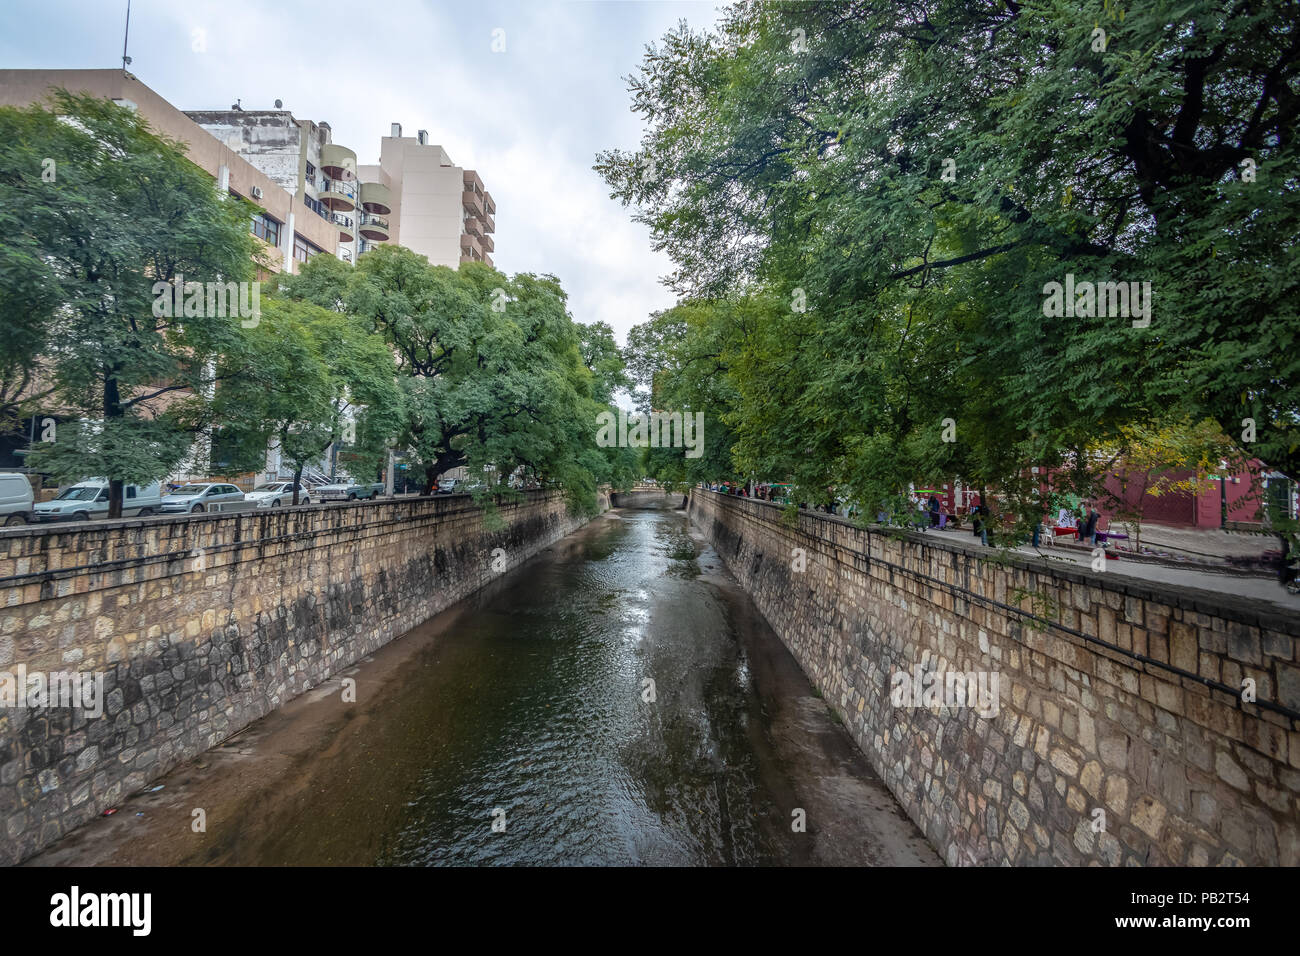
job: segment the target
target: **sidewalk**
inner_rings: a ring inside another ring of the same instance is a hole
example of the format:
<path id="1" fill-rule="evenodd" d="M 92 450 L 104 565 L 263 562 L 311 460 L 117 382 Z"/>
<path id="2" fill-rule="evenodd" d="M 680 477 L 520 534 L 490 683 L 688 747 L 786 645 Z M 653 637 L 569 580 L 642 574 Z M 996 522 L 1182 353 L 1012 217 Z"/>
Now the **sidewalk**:
<path id="1" fill-rule="evenodd" d="M 1217 528 L 1179 528 L 1155 524 L 1144 524 L 1142 528 L 1142 543 L 1144 550 L 1165 551 L 1218 563 L 1230 563 L 1227 558 L 1262 558 L 1265 551 L 1280 551 L 1281 543 L 1276 535 L 1224 531 Z M 1121 523 L 1117 522 L 1112 525 L 1119 531 Z"/>
<path id="2" fill-rule="evenodd" d="M 1300 595 L 1289 594 L 1275 578 L 1224 573 L 1187 567 L 1175 567 L 1121 559 L 1106 561 L 1105 570 L 1106 575 L 1120 575 L 1137 579 L 1203 589 L 1267 603 L 1292 612 L 1300 613 Z M 1090 569 L 1092 561 L 1091 553 L 1083 548 L 1072 547 L 1036 550 L 1026 545 L 1015 549 L 1017 553 L 1054 560 L 1063 560 Z"/>

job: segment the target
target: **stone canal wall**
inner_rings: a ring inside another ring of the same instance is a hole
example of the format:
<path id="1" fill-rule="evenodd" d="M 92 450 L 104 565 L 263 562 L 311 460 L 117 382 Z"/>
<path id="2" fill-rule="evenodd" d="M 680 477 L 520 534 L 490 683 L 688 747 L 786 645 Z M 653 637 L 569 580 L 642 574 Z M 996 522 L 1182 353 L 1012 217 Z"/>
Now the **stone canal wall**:
<path id="1" fill-rule="evenodd" d="M 88 524 L 0 531 L 0 701 L 4 700 L 4 680 L 58 672 L 87 674 L 79 707 L 24 707 L 5 700 L 0 711 L 0 864 L 21 861 L 186 759 L 193 757 L 431 617 L 584 523 L 568 514 L 559 494 L 532 491 L 517 503 L 500 505 L 494 519 L 461 496 Z M 102 675 L 102 714 L 95 716 L 93 676 Z"/>
<path id="2" fill-rule="evenodd" d="M 611 496 L 611 506 L 617 508 L 647 509 L 656 510 L 676 510 L 686 506 L 687 496 L 679 492 L 671 494 L 661 489 L 635 489 L 627 492 L 614 492 Z"/>
<path id="3" fill-rule="evenodd" d="M 1007 555 L 1001 562 L 960 532 L 893 534 L 856 528 L 842 519 L 804 512 L 789 526 L 776 505 L 696 490 L 690 495 L 690 513 L 908 813 L 951 864 L 1182 865 L 1300 865 L 1300 667 L 1300 619 L 1241 599 Z M 950 671 L 973 673 L 998 689 L 996 714 L 985 718 L 970 706 L 894 706 L 890 692 Z M 1244 703 L 1236 690 L 1246 678 L 1254 679 L 1258 703 Z"/>

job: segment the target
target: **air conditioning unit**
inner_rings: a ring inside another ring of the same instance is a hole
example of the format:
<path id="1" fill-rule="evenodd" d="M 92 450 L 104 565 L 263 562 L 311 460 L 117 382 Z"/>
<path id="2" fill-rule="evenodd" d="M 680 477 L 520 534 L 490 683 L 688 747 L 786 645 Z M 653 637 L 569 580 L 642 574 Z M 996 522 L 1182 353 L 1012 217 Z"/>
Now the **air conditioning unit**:
<path id="1" fill-rule="evenodd" d="M 251 187 L 251 193 L 252 197 L 258 199 L 262 198 L 263 194 L 261 187 L 255 185 Z"/>

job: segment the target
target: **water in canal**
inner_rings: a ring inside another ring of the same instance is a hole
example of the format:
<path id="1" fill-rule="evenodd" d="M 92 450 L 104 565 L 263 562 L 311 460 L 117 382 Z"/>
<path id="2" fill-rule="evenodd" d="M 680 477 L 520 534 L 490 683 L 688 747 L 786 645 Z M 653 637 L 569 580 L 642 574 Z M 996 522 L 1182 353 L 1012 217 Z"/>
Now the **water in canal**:
<path id="1" fill-rule="evenodd" d="M 308 706 L 328 709 L 328 733 L 229 807 L 210 810 L 209 831 L 174 863 L 443 865 L 933 863 L 937 860 L 801 675 L 793 660 L 680 511 L 633 510 L 609 513 L 377 655 L 416 641 L 391 678 L 346 707 L 334 695 Z M 175 812 L 205 805 L 204 784 L 190 786 L 178 770 Z M 242 734 L 206 758 L 245 745 Z M 224 773 L 262 775 L 255 764 Z M 801 811 L 808 820 L 803 830 L 793 824 Z"/>

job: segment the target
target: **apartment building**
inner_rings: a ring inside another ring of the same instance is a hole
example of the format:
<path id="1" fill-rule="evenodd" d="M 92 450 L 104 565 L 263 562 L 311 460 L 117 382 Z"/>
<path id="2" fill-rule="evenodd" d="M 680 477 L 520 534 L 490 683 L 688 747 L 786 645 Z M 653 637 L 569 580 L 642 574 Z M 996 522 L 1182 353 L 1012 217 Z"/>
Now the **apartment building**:
<path id="1" fill-rule="evenodd" d="M 311 213 L 333 226 L 332 242 L 324 249 L 308 250 L 308 256 L 324 250 L 347 262 L 355 262 L 357 256 L 391 238 L 392 197 L 388 187 L 375 172 L 365 173 L 359 169 L 355 151 L 333 142 L 330 124 L 297 119 L 288 110 L 242 110 L 186 111 L 186 116 L 288 192 Z"/>
<path id="2" fill-rule="evenodd" d="M 279 181 L 242 157 L 241 152 L 215 137 L 127 71 L 119 69 L 96 70 L 0 70 L 0 105 L 21 106 L 46 101 L 55 87 L 103 97 L 139 112 L 156 132 L 187 143 L 189 159 L 214 177 L 217 188 L 248 200 L 262 209 L 249 224 L 254 235 L 269 247 L 271 265 L 276 271 L 295 272 L 297 264 L 320 252 L 336 253 L 339 233 L 338 226 L 313 212 L 299 196 L 283 187 Z"/>
<path id="3" fill-rule="evenodd" d="M 155 131 L 187 143 L 189 158 L 214 177 L 218 188 L 251 201 L 263 210 L 249 224 L 254 235 L 276 251 L 272 258 L 276 271 L 297 272 L 297 265 L 323 252 L 349 262 L 382 243 L 393 241 L 427 257 L 433 263 L 454 268 L 465 261 L 493 262 L 496 205 L 476 170 L 456 166 L 443 147 L 430 143 L 423 129 L 414 137 L 403 137 L 400 123 L 391 124 L 391 135 L 381 139 L 379 164 L 361 165 L 353 149 L 333 142 L 329 123 L 297 119 L 289 110 L 242 110 L 181 111 L 125 70 L 98 70 L 0 70 L 0 105 L 24 106 L 47 99 L 55 87 L 101 96 L 140 112 Z"/>
<path id="4" fill-rule="evenodd" d="M 310 210 L 339 228 L 336 249 L 329 250 L 348 262 L 381 242 L 393 241 L 427 257 L 431 263 L 455 268 L 464 261 L 492 262 L 495 204 L 477 171 L 456 166 L 444 147 L 430 142 L 424 129 L 415 137 L 403 137 L 401 123 L 391 124 L 391 135 L 381 139 L 379 164 L 359 164 L 355 150 L 333 142 L 330 124 L 295 119 L 288 110 L 187 111 L 186 116 L 290 192 Z"/>
<path id="5" fill-rule="evenodd" d="M 496 205 L 477 171 L 456 166 L 442 145 L 430 144 L 426 130 L 420 130 L 416 137 L 403 137 L 400 123 L 392 123 L 390 135 L 381 139 L 379 165 L 362 167 L 364 175 L 374 176 L 390 186 L 396 207 L 393 240 L 427 257 L 431 263 L 455 267 L 460 263 L 478 260 L 493 265 L 495 220 Z"/>

